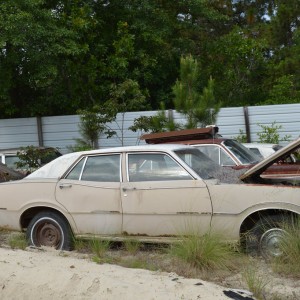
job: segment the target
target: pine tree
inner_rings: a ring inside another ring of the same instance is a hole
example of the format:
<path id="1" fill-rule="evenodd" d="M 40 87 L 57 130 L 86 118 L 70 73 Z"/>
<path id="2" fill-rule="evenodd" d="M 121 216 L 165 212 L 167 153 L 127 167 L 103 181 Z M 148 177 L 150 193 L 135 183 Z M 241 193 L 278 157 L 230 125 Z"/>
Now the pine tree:
<path id="1" fill-rule="evenodd" d="M 199 83 L 199 66 L 197 61 L 190 54 L 189 56 L 181 58 L 180 65 L 180 80 L 177 80 L 173 88 L 173 92 L 175 95 L 174 104 L 176 110 L 182 113 L 186 116 L 187 120 L 186 128 L 195 128 L 199 125 L 203 126 L 214 123 L 217 112 L 220 108 L 221 104 L 217 102 L 214 96 L 214 81 L 211 77 L 208 82 L 208 86 L 203 89 L 202 93 L 200 92 Z"/>

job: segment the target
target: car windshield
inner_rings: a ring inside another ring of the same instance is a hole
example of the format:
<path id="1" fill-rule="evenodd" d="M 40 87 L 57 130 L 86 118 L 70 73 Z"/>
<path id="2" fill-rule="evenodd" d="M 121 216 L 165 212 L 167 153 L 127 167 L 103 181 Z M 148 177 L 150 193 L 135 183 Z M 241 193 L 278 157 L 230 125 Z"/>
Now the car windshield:
<path id="1" fill-rule="evenodd" d="M 213 161 L 206 155 L 196 148 L 186 149 L 175 150 L 175 153 L 188 165 L 204 180 L 211 179 L 217 179 L 225 183 L 240 183 L 239 176 L 244 171 L 238 171 L 231 168 L 226 168 L 222 167 L 218 164 Z"/>
<path id="2" fill-rule="evenodd" d="M 254 164 L 255 164 L 262 160 L 256 155 L 244 146 L 237 142 L 237 141 L 228 139 L 230 140 L 225 140 L 223 143 L 226 147 L 243 165 Z"/>

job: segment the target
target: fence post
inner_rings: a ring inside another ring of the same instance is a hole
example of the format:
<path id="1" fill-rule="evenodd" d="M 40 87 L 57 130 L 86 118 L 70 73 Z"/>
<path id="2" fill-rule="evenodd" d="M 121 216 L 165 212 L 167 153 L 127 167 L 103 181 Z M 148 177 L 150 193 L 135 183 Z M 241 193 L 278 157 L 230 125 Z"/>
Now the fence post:
<path id="1" fill-rule="evenodd" d="M 250 143 L 251 143 L 251 135 L 250 128 L 249 115 L 248 108 L 246 105 L 244 108 L 243 106 L 244 116 L 245 124 L 246 132 L 247 142 Z"/>
<path id="2" fill-rule="evenodd" d="M 38 141 L 38 145 L 41 147 L 45 146 L 44 145 L 43 135 L 42 120 L 42 119 L 39 115 L 37 118 L 36 116 L 37 125 Z"/>

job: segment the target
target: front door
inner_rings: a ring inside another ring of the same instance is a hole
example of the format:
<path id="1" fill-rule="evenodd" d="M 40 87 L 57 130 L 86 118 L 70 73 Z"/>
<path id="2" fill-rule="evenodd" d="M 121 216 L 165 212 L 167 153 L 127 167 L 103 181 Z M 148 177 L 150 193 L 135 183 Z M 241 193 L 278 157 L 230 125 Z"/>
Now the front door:
<path id="1" fill-rule="evenodd" d="M 167 154 L 159 153 L 129 153 L 127 156 L 127 181 L 122 183 L 121 187 L 123 214 L 123 232 L 132 235 L 159 236 L 189 234 L 193 233 L 202 234 L 209 230 L 212 213 L 211 203 L 208 191 L 205 183 L 201 180 L 196 180 L 180 165 Z"/>

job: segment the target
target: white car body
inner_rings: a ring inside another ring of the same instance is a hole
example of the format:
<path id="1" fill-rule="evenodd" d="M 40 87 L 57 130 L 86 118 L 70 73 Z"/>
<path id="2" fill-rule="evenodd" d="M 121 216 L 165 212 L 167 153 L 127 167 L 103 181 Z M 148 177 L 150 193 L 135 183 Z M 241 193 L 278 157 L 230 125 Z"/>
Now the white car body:
<path id="1" fill-rule="evenodd" d="M 283 148 L 283 146 L 278 144 L 260 143 L 243 143 L 243 145 L 252 151 L 257 155 L 262 158 L 265 158 L 271 155 L 275 152 L 282 148 Z"/>

